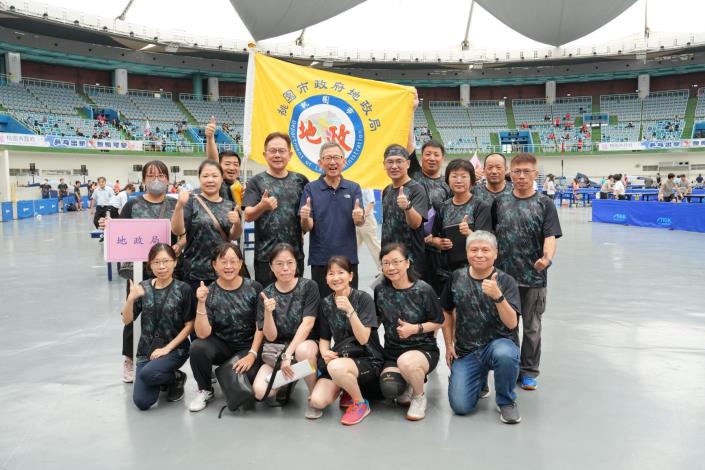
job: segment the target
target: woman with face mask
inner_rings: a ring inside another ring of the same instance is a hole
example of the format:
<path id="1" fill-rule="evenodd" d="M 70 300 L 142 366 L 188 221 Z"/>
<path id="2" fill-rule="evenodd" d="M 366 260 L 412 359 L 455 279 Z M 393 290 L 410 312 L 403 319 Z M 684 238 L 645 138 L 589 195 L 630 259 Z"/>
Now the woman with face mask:
<path id="1" fill-rule="evenodd" d="M 198 171 L 200 186 L 200 194 L 190 195 L 187 191 L 182 189 L 179 195 L 171 221 L 172 225 L 172 233 L 178 236 L 186 236 L 187 241 L 183 257 L 183 278 L 192 288 L 194 294 L 203 281 L 207 287 L 218 277 L 211 262 L 212 253 L 220 243 L 236 240 L 242 232 L 242 227 L 239 207 L 232 201 L 221 196 L 219 191 L 223 181 L 223 171 L 218 162 L 206 160 L 200 164 Z"/>
<path id="2" fill-rule="evenodd" d="M 144 165 L 142 171 L 142 178 L 146 187 L 146 192 L 141 196 L 129 199 L 120 212 L 120 218 L 133 219 L 171 219 L 176 203 L 174 199 L 166 197 L 166 189 L 169 179 L 169 170 L 164 162 L 157 160 L 151 160 Z M 133 347 L 133 326 L 131 322 L 125 325 L 123 332 L 123 381 L 127 383 L 133 382 L 134 378 Z M 177 256 L 180 254 L 183 243 L 172 237 L 171 244 L 173 249 Z M 154 276 L 145 263 L 143 267 L 144 278 L 148 279 Z M 129 295 L 129 280 L 126 291 Z"/>

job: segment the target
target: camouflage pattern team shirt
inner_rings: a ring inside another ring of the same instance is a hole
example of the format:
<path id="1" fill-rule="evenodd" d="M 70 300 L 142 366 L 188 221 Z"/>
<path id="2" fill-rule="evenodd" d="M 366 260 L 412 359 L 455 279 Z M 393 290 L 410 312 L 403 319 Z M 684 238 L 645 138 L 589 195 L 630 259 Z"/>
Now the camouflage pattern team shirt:
<path id="1" fill-rule="evenodd" d="M 141 334 L 137 349 L 137 362 L 145 362 L 149 360 L 148 354 L 155 338 L 160 337 L 164 346 L 174 339 L 189 321 L 193 321 L 195 316 L 195 309 L 192 290 L 189 285 L 181 281 L 174 279 L 170 285 L 162 289 L 154 289 L 151 279 L 140 282 L 146 294 L 135 302 L 133 309 L 135 316 L 141 315 Z M 188 355 L 190 342 L 186 339 L 173 351 L 183 356 Z"/>
<path id="2" fill-rule="evenodd" d="M 241 286 L 233 290 L 227 290 L 219 286 L 217 281 L 208 286 L 209 292 L 206 302 L 206 311 L 212 330 L 211 334 L 219 338 L 228 344 L 232 350 L 237 351 L 245 350 L 250 348 L 256 331 L 256 316 L 257 302 L 262 288 L 259 283 L 250 279 L 244 278 Z"/>
<path id="3" fill-rule="evenodd" d="M 502 191 L 495 193 L 488 190 L 485 184 L 478 184 L 472 188 L 472 192 L 475 197 L 484 202 L 488 205 L 491 206 L 496 198 L 501 195 L 510 194 L 513 190 L 513 186 L 511 182 L 507 182 L 504 189 Z"/>
<path id="4" fill-rule="evenodd" d="M 396 204 L 401 188 L 395 188 L 390 184 L 383 190 L 382 197 L 383 220 L 381 246 L 391 243 L 403 244 L 407 249 L 409 256 L 417 272 L 423 272 L 425 242 L 423 223 L 416 229 L 412 229 L 407 223 L 405 211 Z M 422 217 L 424 222 L 428 219 L 429 200 L 423 185 L 411 179 L 403 186 L 404 192 L 413 207 Z"/>
<path id="5" fill-rule="evenodd" d="M 290 171 L 285 178 L 276 178 L 265 172 L 259 173 L 248 180 L 247 185 L 243 198 L 243 206 L 250 207 L 257 205 L 261 200 L 266 189 L 270 196 L 276 197 L 278 205 L 275 210 L 266 212 L 255 221 L 255 261 L 259 262 L 268 263 L 271 250 L 279 243 L 288 243 L 294 247 L 299 260 L 304 259 L 303 240 L 302 231 L 298 215 L 300 199 L 308 180 L 304 175 Z"/>
<path id="6" fill-rule="evenodd" d="M 210 281 L 215 280 L 217 276 L 212 266 L 211 261 L 215 248 L 226 241 L 222 236 L 209 215 L 195 198 L 199 196 L 216 218 L 224 233 L 228 236 L 233 225 L 228 221 L 228 213 L 235 209 L 235 205 L 232 201 L 224 199 L 219 202 L 212 202 L 201 196 L 192 195 L 183 210 L 187 244 L 183 251 L 184 279 L 188 281 Z"/>
<path id="7" fill-rule="evenodd" d="M 562 235 L 560 223 L 554 201 L 545 195 L 535 192 L 532 196 L 525 198 L 518 198 L 512 193 L 506 194 L 497 198 L 492 208 L 493 223 L 498 242 L 498 257 L 496 266 L 514 278 L 521 287 L 540 288 L 547 286 L 547 269 L 537 272 L 534 267 L 534 263 L 543 256 L 543 245 L 546 237 L 554 236 L 559 239 Z"/>
<path id="8" fill-rule="evenodd" d="M 354 335 L 350 321 L 344 312 L 338 309 L 335 303 L 335 295 L 334 293 L 321 300 L 320 306 L 319 325 L 319 333 L 321 339 L 329 340 L 333 339 L 333 343 L 338 343 Z M 374 301 L 370 295 L 365 292 L 355 289 L 351 289 L 349 300 L 362 324 L 367 327 L 371 328 L 368 344 L 380 352 L 382 351 L 377 330 L 379 325 L 376 313 Z"/>
<path id="9" fill-rule="evenodd" d="M 268 298 L 276 299 L 276 307 L 273 313 L 274 320 L 277 330 L 277 337 L 274 343 L 284 344 L 290 342 L 294 337 L 304 317 L 317 317 L 318 313 L 320 297 L 318 285 L 310 279 L 299 278 L 296 285 L 290 292 L 280 292 L 276 287 L 276 283 L 271 284 L 262 290 Z M 262 331 L 264 324 L 264 310 L 262 298 L 258 295 L 257 310 L 257 328 Z M 310 336 L 313 340 L 317 335 L 314 328 Z"/>
<path id="10" fill-rule="evenodd" d="M 451 312 L 456 308 L 455 325 L 455 349 L 458 357 L 462 357 L 489 344 L 495 339 L 506 338 L 516 341 L 514 330 L 507 328 L 501 320 L 496 305 L 493 300 L 482 291 L 482 279 L 475 279 L 470 276 L 468 268 L 462 268 L 453 272 L 451 279 L 441 296 L 441 302 L 444 310 Z M 496 269 L 498 276 L 497 280 L 500 290 L 510 305 L 517 313 L 521 313 L 520 296 L 516 282 L 510 275 Z"/>
<path id="11" fill-rule="evenodd" d="M 396 351 L 418 350 L 427 351 L 438 351 L 438 346 L 433 332 L 419 334 L 415 334 L 405 339 L 400 338 L 397 331 L 398 319 L 413 324 L 429 322 L 442 324 L 444 320 L 442 309 L 437 296 L 430 285 L 418 279 L 407 289 L 396 289 L 387 281 L 383 282 L 374 289 L 374 299 L 378 318 L 384 326 L 384 350 Z"/>

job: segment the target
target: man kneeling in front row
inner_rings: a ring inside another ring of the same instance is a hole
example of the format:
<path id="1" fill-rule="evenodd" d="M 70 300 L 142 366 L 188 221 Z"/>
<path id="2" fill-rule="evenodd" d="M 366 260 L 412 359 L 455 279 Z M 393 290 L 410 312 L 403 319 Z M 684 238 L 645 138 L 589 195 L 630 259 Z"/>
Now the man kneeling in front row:
<path id="1" fill-rule="evenodd" d="M 502 422 L 509 424 L 519 423 L 521 419 L 515 400 L 516 396 L 514 390 L 519 372 L 519 349 L 515 341 L 520 309 L 520 296 L 516 281 L 509 275 L 493 267 L 497 256 L 497 240 L 491 232 L 475 231 L 468 236 L 466 247 L 469 267 L 454 271 L 441 297 L 445 318 L 443 333 L 446 346 L 446 360 L 451 370 L 448 393 L 451 409 L 458 415 L 468 414 L 475 409 L 485 379 L 490 369 L 494 371 L 497 408 Z"/>

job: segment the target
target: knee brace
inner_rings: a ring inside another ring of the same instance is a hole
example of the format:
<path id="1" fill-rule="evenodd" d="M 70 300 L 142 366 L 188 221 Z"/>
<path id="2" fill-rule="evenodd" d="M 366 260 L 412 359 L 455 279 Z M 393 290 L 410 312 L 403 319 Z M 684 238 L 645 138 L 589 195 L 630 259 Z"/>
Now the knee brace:
<path id="1" fill-rule="evenodd" d="M 407 384 L 399 372 L 383 372 L 380 377 L 380 389 L 383 396 L 388 399 L 395 399 L 405 391 Z"/>

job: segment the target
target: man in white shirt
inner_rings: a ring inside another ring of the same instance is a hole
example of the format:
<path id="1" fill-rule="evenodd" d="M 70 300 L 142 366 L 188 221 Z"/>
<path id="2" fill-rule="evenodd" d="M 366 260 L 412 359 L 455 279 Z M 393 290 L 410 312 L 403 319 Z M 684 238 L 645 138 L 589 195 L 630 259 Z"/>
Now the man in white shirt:
<path id="1" fill-rule="evenodd" d="M 135 192 L 135 188 L 133 184 L 129 182 L 122 191 L 119 192 L 110 199 L 110 203 L 111 207 L 116 208 L 118 213 L 120 213 L 122 209 L 128 201 L 130 195 Z M 112 209 L 111 210 L 111 216 L 114 216 Z"/>
<path id="2" fill-rule="evenodd" d="M 90 207 L 91 210 L 94 214 L 94 224 L 97 229 L 99 226 L 99 220 L 105 217 L 106 213 L 110 212 L 112 216 L 118 217 L 118 213 L 117 209 L 110 210 L 113 206 L 110 203 L 114 193 L 112 189 L 107 187 L 105 177 L 98 177 L 98 186 L 91 196 Z"/>

